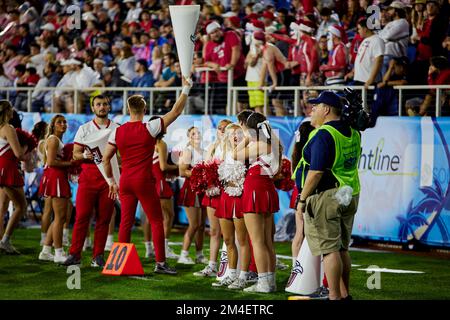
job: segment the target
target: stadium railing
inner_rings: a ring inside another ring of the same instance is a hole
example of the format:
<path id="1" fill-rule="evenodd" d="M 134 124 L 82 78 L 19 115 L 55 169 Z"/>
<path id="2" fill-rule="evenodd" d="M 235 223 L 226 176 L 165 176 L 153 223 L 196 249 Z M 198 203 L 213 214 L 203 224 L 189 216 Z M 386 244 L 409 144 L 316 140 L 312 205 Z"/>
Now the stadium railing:
<path id="1" fill-rule="evenodd" d="M 80 113 L 80 94 L 84 92 L 122 92 L 122 113 L 126 115 L 126 102 L 130 92 L 149 93 L 148 101 L 149 113 L 154 114 L 155 93 L 164 92 L 174 92 L 177 99 L 183 87 L 152 87 L 148 88 L 140 87 L 101 87 L 94 87 L 79 89 L 72 87 L 42 87 L 38 89 L 34 87 L 0 87 L 0 97 L 10 100 L 12 93 L 22 92 L 26 92 L 27 97 L 26 104 L 26 111 L 32 112 L 32 93 L 35 91 L 52 91 L 52 102 L 48 111 L 54 113 L 54 91 L 67 92 L 73 92 L 74 109 L 74 113 Z M 407 85 L 403 86 L 394 86 L 394 89 L 398 91 L 398 115 L 402 116 L 405 97 L 412 97 L 423 96 L 431 90 L 435 90 L 435 115 L 440 117 L 442 109 L 442 94 L 444 90 L 450 90 L 450 85 Z M 286 92 L 293 92 L 293 116 L 302 116 L 302 111 L 300 106 L 301 92 L 307 90 L 315 90 L 319 91 L 326 90 L 343 90 L 346 86 L 283 86 L 274 88 L 274 90 Z M 243 91 L 260 90 L 256 88 L 233 86 L 233 70 L 228 70 L 228 80 L 226 92 L 226 108 L 226 115 L 235 115 L 237 112 L 237 99 L 239 91 Z M 210 93 L 211 87 L 209 81 L 209 75 L 213 70 L 206 67 L 199 67 L 194 70 L 199 74 L 196 76 L 200 77 L 202 72 L 206 73 L 205 79 L 204 83 L 197 83 L 199 86 L 197 92 L 204 91 L 203 96 L 203 113 L 206 115 L 214 113 L 210 109 Z M 361 90 L 363 100 L 363 104 L 367 109 L 367 94 L 372 91 L 376 88 L 371 86 L 367 89 L 363 86 L 350 86 L 355 90 Z M 266 115 L 270 107 L 269 95 L 271 88 L 267 86 L 260 88 L 264 93 L 264 108 Z M 223 95 L 218 98 L 223 100 Z M 228 69 L 220 68 L 223 71 Z M 411 90 L 416 90 L 412 94 Z"/>

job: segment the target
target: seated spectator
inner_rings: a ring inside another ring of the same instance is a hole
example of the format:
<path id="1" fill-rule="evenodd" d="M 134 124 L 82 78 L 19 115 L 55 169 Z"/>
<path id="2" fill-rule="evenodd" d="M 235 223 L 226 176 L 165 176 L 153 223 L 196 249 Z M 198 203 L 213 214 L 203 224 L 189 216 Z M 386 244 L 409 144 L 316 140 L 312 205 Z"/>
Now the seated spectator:
<path id="1" fill-rule="evenodd" d="M 56 87 L 61 77 L 57 71 L 56 65 L 49 63 L 44 68 L 43 77 L 41 77 L 35 87 L 35 89 L 32 93 L 32 112 L 50 112 L 51 110 L 52 97 L 53 95 L 52 91 L 40 91 L 39 89 L 43 87 Z"/>
<path id="2" fill-rule="evenodd" d="M 152 73 L 148 69 L 148 65 L 146 60 L 142 59 L 136 61 L 135 66 L 135 71 L 138 75 L 136 77 L 132 79 L 131 86 L 132 87 L 143 87 L 147 88 L 149 87 L 153 87 L 154 83 L 154 79 Z M 148 91 L 142 92 L 136 91 L 138 92 L 130 92 L 130 94 L 139 94 L 143 96 L 147 99 L 149 98 L 150 94 Z"/>
<path id="3" fill-rule="evenodd" d="M 149 33 L 150 29 L 151 28 L 153 24 L 151 18 L 150 12 L 148 10 L 144 10 L 140 13 L 139 18 L 139 23 L 141 28 L 145 33 Z"/>
<path id="4" fill-rule="evenodd" d="M 69 58 L 71 54 L 71 51 L 69 47 L 69 41 L 67 37 L 63 34 L 60 34 L 58 37 L 58 51 L 56 55 L 56 59 L 59 61 L 65 60 Z"/>
<path id="5" fill-rule="evenodd" d="M 175 54 L 169 53 L 164 55 L 163 62 L 165 67 L 162 72 L 160 81 L 155 82 L 155 87 L 174 87 L 179 83 L 180 79 L 177 73 L 176 66 L 177 59 Z M 163 108 L 170 106 L 170 101 L 174 101 L 175 97 L 175 92 L 160 92 L 157 96 L 155 106 L 159 113 L 162 112 Z"/>
<path id="6" fill-rule="evenodd" d="M 117 65 L 120 72 L 127 80 L 129 84 L 137 75 L 136 70 L 135 72 L 136 59 L 131 50 L 131 48 L 129 45 L 125 45 L 120 51 L 120 58 L 118 61 Z"/>
<path id="7" fill-rule="evenodd" d="M 126 22 L 130 23 L 135 21 L 139 21 L 139 17 L 142 10 L 142 8 L 138 7 L 136 2 L 138 2 L 135 0 L 124 0 L 123 3 L 125 3 L 128 10 L 125 20 L 125 22 Z"/>
<path id="8" fill-rule="evenodd" d="M 339 24 L 339 21 L 335 19 L 334 14 L 332 17 L 332 13 L 333 13 L 331 9 L 327 7 L 323 7 L 320 13 L 321 22 L 317 30 L 316 35 L 316 39 L 321 39 L 319 38 L 323 35 L 327 36 L 329 29 L 331 26 Z"/>
<path id="9" fill-rule="evenodd" d="M 103 42 L 99 42 L 93 47 L 95 47 L 94 56 L 95 58 L 103 60 L 106 66 L 109 66 L 111 63 L 113 59 L 111 55 L 109 53 L 109 46 L 108 44 Z"/>
<path id="10" fill-rule="evenodd" d="M 450 75 L 449 62 L 444 56 L 440 56 L 430 58 L 430 65 L 428 75 L 428 85 L 448 85 L 450 82 Z M 413 116 L 418 116 L 416 115 L 425 116 L 430 115 L 433 113 L 429 110 L 433 110 L 436 103 L 436 89 L 430 89 L 430 91 L 425 97 L 425 98 L 418 108 L 414 108 L 414 106 L 407 105 L 407 111 L 408 115 Z M 441 90 L 441 100 L 439 103 L 441 106 L 441 115 L 445 116 L 449 116 L 450 114 L 449 96 L 445 90 Z"/>
<path id="11" fill-rule="evenodd" d="M 1 63 L 0 64 L 0 87 L 12 87 L 13 85 L 12 81 L 5 76 L 3 67 Z M 5 91 L 0 91 L 0 99 L 6 99 L 7 97 L 7 92 Z"/>
<path id="12" fill-rule="evenodd" d="M 310 99 L 313 99 L 318 97 L 319 96 L 319 92 L 316 90 L 307 90 L 303 92 L 303 96 L 300 103 L 300 108 L 302 112 L 302 114 L 306 117 L 310 117 L 312 111 L 313 105 L 307 101 Z"/>
<path id="13" fill-rule="evenodd" d="M 83 61 L 75 59 L 73 63 L 74 65 L 74 74 L 73 79 L 74 83 L 74 87 L 79 90 L 78 99 L 79 104 L 77 110 L 83 112 L 90 109 L 89 102 L 90 97 L 95 94 L 95 91 L 87 91 L 83 89 L 99 86 L 101 86 L 101 82 L 99 77 L 90 66 L 86 65 Z M 86 107 L 86 109 L 83 108 Z"/>
<path id="14" fill-rule="evenodd" d="M 73 113 L 74 109 L 74 95 L 73 91 L 68 91 L 54 90 L 54 112 L 57 113 L 65 112 L 68 113 Z M 56 87 L 74 87 L 74 64 L 79 62 L 74 59 L 70 59 L 62 62 L 61 64 L 63 72 L 63 76 L 57 84 Z"/>
<path id="15" fill-rule="evenodd" d="M 390 61 L 389 67 L 383 78 L 382 82 L 378 83 L 377 88 L 375 92 L 377 97 L 374 101 L 371 108 L 371 119 L 372 123 L 371 127 L 375 126 L 376 120 L 378 116 L 393 116 L 398 115 L 399 106 L 398 101 L 398 92 L 392 87 L 408 84 L 407 78 L 408 64 L 409 64 L 408 59 L 405 55 L 405 57 L 395 58 Z"/>
<path id="16" fill-rule="evenodd" d="M 163 55 L 161 49 L 161 47 L 157 46 L 155 46 L 152 53 L 152 58 L 151 60 L 152 62 L 149 68 L 153 75 L 154 79 L 159 79 L 162 71 Z"/>
<path id="17" fill-rule="evenodd" d="M 345 82 L 344 77 L 347 71 L 347 67 L 348 63 L 347 56 L 348 56 L 347 51 L 345 44 L 346 40 L 346 36 L 345 32 L 343 28 L 339 26 L 331 26 L 329 29 L 333 45 L 333 49 L 330 56 L 328 58 L 328 64 L 320 66 L 320 71 L 324 72 L 325 78 L 325 85 L 343 85 Z"/>

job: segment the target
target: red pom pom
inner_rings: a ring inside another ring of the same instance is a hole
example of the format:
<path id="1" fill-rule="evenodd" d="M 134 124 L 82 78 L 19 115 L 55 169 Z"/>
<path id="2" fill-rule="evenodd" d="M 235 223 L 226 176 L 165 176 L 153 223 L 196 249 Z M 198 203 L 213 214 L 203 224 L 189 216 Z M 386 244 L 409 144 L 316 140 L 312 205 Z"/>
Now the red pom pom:
<path id="1" fill-rule="evenodd" d="M 203 175 L 205 168 L 205 166 L 203 162 L 201 162 L 194 166 L 192 170 L 191 169 L 190 185 L 193 191 L 197 193 L 202 193 L 206 188 L 206 186 Z"/>
<path id="2" fill-rule="evenodd" d="M 190 178 L 190 185 L 193 190 L 198 193 L 206 192 L 207 189 L 215 187 L 220 187 L 220 182 L 218 172 L 218 167 L 220 162 L 216 160 L 210 161 L 204 161 L 194 166 L 192 170 L 192 174 Z"/>
<path id="3" fill-rule="evenodd" d="M 33 135 L 26 131 L 19 128 L 16 128 L 16 133 L 18 137 L 19 142 L 21 146 L 28 146 L 27 151 L 28 152 L 29 152 L 36 148 L 38 144 L 38 142 L 36 138 Z"/>
<path id="4" fill-rule="evenodd" d="M 295 183 L 291 178 L 292 172 L 291 167 L 291 163 L 288 159 L 284 158 L 283 157 L 282 162 L 281 169 L 279 175 L 280 179 L 276 180 L 275 183 L 276 188 L 283 191 L 289 191 L 293 189 L 295 185 Z"/>

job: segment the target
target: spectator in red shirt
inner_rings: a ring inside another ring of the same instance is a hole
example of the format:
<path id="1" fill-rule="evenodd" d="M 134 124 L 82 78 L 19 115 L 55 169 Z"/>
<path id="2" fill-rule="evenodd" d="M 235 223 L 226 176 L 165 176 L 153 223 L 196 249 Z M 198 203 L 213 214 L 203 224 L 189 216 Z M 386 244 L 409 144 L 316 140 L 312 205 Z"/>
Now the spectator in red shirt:
<path id="1" fill-rule="evenodd" d="M 417 30 L 419 41 L 417 48 L 416 64 L 412 68 L 417 72 L 413 73 L 416 75 L 414 83 L 423 84 L 429 64 L 428 63 L 430 58 L 434 56 L 438 56 L 443 54 L 442 42 L 445 38 L 448 25 L 448 19 L 444 19 L 444 14 L 440 14 L 440 7 L 437 0 L 427 0 L 426 7 L 427 18 L 424 22 L 422 28 Z"/>
<path id="2" fill-rule="evenodd" d="M 450 71 L 448 61 L 445 57 L 441 56 L 437 56 L 430 59 L 430 65 L 428 75 L 428 85 L 448 85 L 450 82 Z M 431 89 L 429 93 L 426 95 L 424 100 L 419 109 L 418 115 L 422 116 L 428 115 L 429 111 L 435 104 L 436 94 L 436 90 Z M 443 89 L 441 96 L 441 105 L 442 115 L 450 115 L 449 103 L 449 99 L 445 91 Z M 417 115 L 412 109 L 408 109 L 408 115 Z"/>
<path id="3" fill-rule="evenodd" d="M 346 73 L 347 69 L 347 50 L 344 43 L 342 38 L 346 38 L 345 32 L 342 27 L 336 25 L 329 28 L 329 32 L 331 36 L 333 44 L 333 49 L 331 53 L 328 58 L 328 64 L 320 67 L 320 71 L 324 72 L 326 78 L 325 85 L 331 85 L 342 84 L 345 82 L 344 77 Z"/>
<path id="4" fill-rule="evenodd" d="M 301 67 L 300 84 L 302 86 L 311 86 L 319 83 L 319 61 L 318 56 L 317 43 L 313 36 L 315 25 L 310 21 L 302 20 L 299 25 L 300 37 L 300 41 L 299 56 L 298 61 Z"/>
<path id="5" fill-rule="evenodd" d="M 245 70 L 244 66 L 245 58 L 242 50 L 241 39 L 235 32 L 231 30 L 223 32 L 221 26 L 218 22 L 214 21 L 207 25 L 206 30 L 210 40 L 206 42 L 203 54 L 204 55 L 205 65 L 213 69 L 217 74 L 218 82 L 212 86 L 211 94 L 210 95 L 211 99 L 208 105 L 211 109 L 214 105 L 215 111 L 224 111 L 226 106 L 226 101 L 223 94 L 226 90 L 228 79 L 228 71 L 221 71 L 220 68 L 224 68 L 228 70 L 233 69 L 233 76 L 234 86 L 246 86 L 245 77 Z M 248 97 L 246 91 L 238 92 L 238 111 L 242 109 L 243 103 L 247 102 Z"/>

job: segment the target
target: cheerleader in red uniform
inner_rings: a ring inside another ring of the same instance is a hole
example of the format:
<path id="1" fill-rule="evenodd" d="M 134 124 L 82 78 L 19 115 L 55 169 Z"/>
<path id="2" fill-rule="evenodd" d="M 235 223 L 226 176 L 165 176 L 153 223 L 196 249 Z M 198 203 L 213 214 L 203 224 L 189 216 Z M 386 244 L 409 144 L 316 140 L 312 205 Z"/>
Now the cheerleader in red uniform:
<path id="1" fill-rule="evenodd" d="M 168 163 L 168 151 L 166 142 L 162 139 L 164 134 L 162 133 L 156 137 L 157 141 L 155 146 L 155 150 L 153 156 L 153 163 L 152 170 L 156 185 L 156 190 L 160 200 L 163 215 L 163 219 L 165 239 L 165 250 L 167 258 L 179 258 L 168 245 L 173 223 L 174 217 L 173 197 L 174 193 L 170 185 L 166 179 L 167 172 L 177 170 L 178 172 L 178 165 Z M 150 257 L 153 253 L 153 249 L 151 243 L 151 229 L 146 218 L 142 215 L 144 222 L 143 226 L 144 232 L 144 237 L 146 249 L 146 257 Z M 155 116 L 150 119 L 150 121 L 158 117 Z"/>
<path id="2" fill-rule="evenodd" d="M 191 170 L 195 165 L 203 160 L 204 155 L 204 151 L 201 147 L 201 135 L 199 129 L 195 127 L 189 128 L 187 133 L 189 140 L 188 146 L 183 151 L 180 159 L 179 168 L 180 177 L 185 177 L 185 181 L 180 191 L 179 198 L 179 205 L 184 206 L 189 223 L 188 228 L 185 233 L 183 243 L 181 254 L 178 263 L 185 264 L 192 264 L 196 263 L 189 257 L 189 248 L 194 236 L 197 232 L 196 243 L 196 262 L 200 263 L 203 256 L 202 250 L 203 246 L 203 234 L 202 221 L 204 221 L 201 205 L 202 201 L 202 195 L 194 192 L 191 187 L 189 178 L 192 174 Z"/>
<path id="3" fill-rule="evenodd" d="M 195 276 L 204 277 L 215 277 L 217 274 L 217 261 L 221 240 L 221 231 L 219 221 L 215 214 L 220 198 L 220 193 L 219 195 L 212 197 L 205 195 L 202 201 L 202 206 L 206 207 L 207 215 L 210 227 L 210 253 L 208 265 L 204 269 L 194 273 Z M 217 138 L 207 150 L 207 160 L 222 160 L 223 149 L 222 142 L 225 129 L 227 125 L 231 123 L 231 121 L 227 119 L 223 119 L 218 123 L 217 132 Z"/>
<path id="4" fill-rule="evenodd" d="M 222 232 L 227 249 L 229 276 L 225 277 L 221 282 L 212 284 L 218 286 L 226 286 L 231 289 L 243 289 L 247 286 L 249 264 L 251 255 L 248 234 L 243 217 L 241 198 L 245 176 L 246 168 L 245 164 L 241 161 L 232 159 L 233 149 L 244 139 L 243 130 L 238 124 L 231 124 L 226 127 L 223 157 L 224 161 L 219 168 L 219 175 L 224 185 L 224 190 L 221 196 L 216 215 L 219 219 Z M 237 273 L 238 252 L 235 241 L 236 234 L 240 249 L 240 272 L 238 277 Z"/>
<path id="5" fill-rule="evenodd" d="M 68 178 L 68 168 L 72 165 L 72 161 L 63 161 L 64 156 L 63 151 L 64 145 L 62 141 L 63 136 L 67 129 L 67 121 L 63 115 L 55 115 L 49 124 L 45 142 L 45 149 L 44 158 L 47 169 L 45 174 L 42 179 L 39 192 L 43 196 L 51 199 L 50 201 L 54 214 L 54 219 L 49 228 L 44 243 L 43 248 L 39 256 L 39 260 L 48 261 L 52 261 L 56 263 L 63 263 L 67 258 L 62 245 L 63 230 L 71 194 Z M 51 254 L 52 244 L 55 248 L 55 255 Z"/>
<path id="6" fill-rule="evenodd" d="M 13 231 L 20 219 L 26 212 L 26 201 L 23 188 L 24 184 L 24 180 L 19 170 L 19 161 L 22 160 L 27 150 L 27 147 L 21 147 L 16 131 L 9 123 L 13 116 L 13 108 L 9 101 L 5 100 L 0 100 L 0 188 L 13 203 L 14 207 L 14 211 L 7 225 L 0 243 L 0 250 L 10 254 L 19 254 L 10 241 Z M 3 220 L 3 215 L 0 219 Z"/>
<path id="7" fill-rule="evenodd" d="M 233 156 L 235 160 L 249 159 L 250 165 L 245 178 L 242 200 L 242 209 L 246 226 L 252 242 L 258 274 L 258 280 L 256 284 L 243 290 L 247 292 L 257 292 L 266 293 L 276 291 L 275 276 L 275 269 L 276 261 L 272 235 L 274 226 L 273 214 L 279 210 L 279 199 L 272 179 L 279 169 L 281 159 L 280 144 L 278 139 L 271 129 L 264 115 L 254 111 L 247 120 L 248 133 L 246 139 L 234 149 Z"/>

